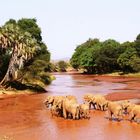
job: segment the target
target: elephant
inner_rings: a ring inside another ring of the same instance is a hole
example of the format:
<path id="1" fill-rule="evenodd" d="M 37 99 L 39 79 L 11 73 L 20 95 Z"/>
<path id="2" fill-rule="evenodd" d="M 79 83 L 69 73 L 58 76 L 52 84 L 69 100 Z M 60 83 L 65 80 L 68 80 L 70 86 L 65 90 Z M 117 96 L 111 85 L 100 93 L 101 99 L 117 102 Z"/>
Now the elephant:
<path id="1" fill-rule="evenodd" d="M 62 106 L 63 100 L 67 97 L 63 96 L 58 96 L 60 97 L 55 98 L 53 105 L 55 105 L 57 107 L 57 111 L 59 111 L 59 116 L 63 117 L 63 110 Z"/>
<path id="2" fill-rule="evenodd" d="M 131 104 L 128 108 L 129 114 L 129 120 L 131 121 L 135 120 L 133 121 L 139 122 L 140 120 L 140 105 Z"/>
<path id="3" fill-rule="evenodd" d="M 99 108 L 97 107 L 97 103 L 96 102 L 97 98 L 100 98 L 102 96 L 97 94 L 96 95 L 89 93 L 87 94 L 85 94 L 83 98 L 84 98 L 84 102 L 89 104 L 89 108 L 91 109 L 91 104 L 94 108 L 95 109 Z"/>
<path id="4" fill-rule="evenodd" d="M 80 111 L 80 107 L 76 100 L 72 99 L 68 99 L 66 96 L 65 100 L 64 98 L 62 102 L 63 115 L 66 120 L 70 115 L 71 115 L 74 120 L 77 119 L 79 119 Z"/>
<path id="5" fill-rule="evenodd" d="M 48 109 L 50 104 L 52 107 L 53 105 L 57 105 L 57 101 L 64 97 L 65 96 L 48 96 L 44 102 L 44 103 Z"/>
<path id="6" fill-rule="evenodd" d="M 85 94 L 83 98 L 84 100 L 84 102 L 90 102 L 92 98 L 94 95 L 90 93 L 86 93 L 88 94 Z"/>
<path id="7" fill-rule="evenodd" d="M 129 117 L 128 120 L 132 121 L 130 122 L 134 121 L 138 123 L 140 123 L 140 105 L 133 104 L 128 101 L 126 101 L 122 104 L 123 108 L 125 108 L 126 113 L 130 116 L 127 117 Z"/>
<path id="8" fill-rule="evenodd" d="M 138 123 L 140 123 L 140 112 L 138 113 L 137 114 L 134 118 L 134 121 Z"/>
<path id="9" fill-rule="evenodd" d="M 61 108 L 60 104 L 65 97 L 65 96 L 56 96 L 53 103 L 53 105 L 55 105 L 58 106 L 59 108 Z M 60 107 L 59 106 L 60 106 Z"/>
<path id="10" fill-rule="evenodd" d="M 137 106 L 134 104 L 130 104 L 126 109 L 126 111 L 129 115 L 130 113 L 133 109 L 133 108 Z"/>
<path id="11" fill-rule="evenodd" d="M 97 95 L 93 95 L 92 98 L 90 95 L 89 105 L 91 109 L 91 105 L 93 105 L 94 109 L 102 110 L 103 111 L 107 109 L 107 104 L 108 102 L 105 98 L 105 97 L 99 94 L 95 94 Z"/>
<path id="12" fill-rule="evenodd" d="M 90 119 L 89 112 L 89 104 L 83 103 L 85 104 L 81 104 L 80 107 L 80 118 Z"/>
<path id="13" fill-rule="evenodd" d="M 125 100 L 121 103 L 119 104 L 121 105 L 123 110 L 125 114 L 128 114 L 129 113 L 132 106 L 130 105 L 132 105 L 129 100 Z M 131 106 L 131 107 L 130 108 L 130 106 Z"/>
<path id="14" fill-rule="evenodd" d="M 55 96 L 47 96 L 46 100 L 44 101 L 44 105 L 45 104 L 48 109 L 50 104 L 52 107 L 54 100 Z"/>
<path id="15" fill-rule="evenodd" d="M 55 105 L 52 105 L 50 110 L 51 112 L 52 117 L 54 116 L 58 116 L 57 117 L 61 115 L 60 112 L 59 108 Z"/>
<path id="16" fill-rule="evenodd" d="M 97 106 L 94 107 L 99 110 L 105 111 L 107 109 L 107 105 L 108 101 L 106 100 L 104 96 L 100 95 L 95 95 L 92 100 L 92 103 Z"/>
<path id="17" fill-rule="evenodd" d="M 113 117 L 119 121 L 122 119 L 122 112 L 123 110 L 121 105 L 116 102 L 107 101 L 109 102 L 107 103 L 108 109 L 107 108 L 108 111 L 108 115 L 110 121 L 111 119 L 112 121 Z"/>

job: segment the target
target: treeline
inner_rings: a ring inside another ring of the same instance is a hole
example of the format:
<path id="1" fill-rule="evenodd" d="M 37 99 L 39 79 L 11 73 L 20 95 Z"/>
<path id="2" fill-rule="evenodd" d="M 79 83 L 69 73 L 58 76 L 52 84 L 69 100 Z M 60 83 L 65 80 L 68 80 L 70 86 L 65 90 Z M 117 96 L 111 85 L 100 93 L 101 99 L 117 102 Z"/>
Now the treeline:
<path id="1" fill-rule="evenodd" d="M 11 19 L 5 23 L 1 28 L 0 26 L 0 79 L 0 83 L 1 87 L 6 88 L 13 87 L 11 88 L 22 89 L 23 89 L 29 88 L 37 90 L 36 89 L 42 90 L 45 85 L 45 84 L 49 84 L 51 82 L 51 78 L 47 70 L 50 60 L 50 53 L 47 49 L 47 48 L 46 44 L 42 41 L 41 30 L 37 23 L 36 19 L 30 19 L 24 18 L 17 21 L 13 19 Z"/>
<path id="2" fill-rule="evenodd" d="M 74 53 L 71 58 L 70 63 L 75 69 L 84 69 L 82 70 L 86 73 L 100 74 L 116 72 L 121 72 L 125 73 L 134 72 L 139 72 L 140 70 L 140 33 L 136 38 L 136 40 L 132 42 L 126 41 L 128 42 L 120 43 L 114 40 L 110 39 L 107 40 L 102 42 L 98 39 L 90 39 L 84 43 L 80 45 L 76 48 Z"/>
<path id="3" fill-rule="evenodd" d="M 52 72 L 67 72 L 67 68 L 70 66 L 69 62 L 63 61 L 65 60 L 61 60 L 57 62 L 50 62 L 47 68 L 47 71 Z"/>

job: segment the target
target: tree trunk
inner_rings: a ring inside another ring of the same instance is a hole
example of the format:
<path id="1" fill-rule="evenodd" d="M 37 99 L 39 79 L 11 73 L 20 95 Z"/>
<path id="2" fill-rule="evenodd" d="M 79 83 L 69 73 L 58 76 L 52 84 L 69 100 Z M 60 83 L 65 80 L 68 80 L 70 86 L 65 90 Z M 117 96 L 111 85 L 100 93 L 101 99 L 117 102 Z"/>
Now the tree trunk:
<path id="1" fill-rule="evenodd" d="M 17 78 L 18 64 L 18 46 L 16 45 L 13 50 L 12 53 L 12 54 L 9 64 L 7 71 L 4 77 L 0 83 L 0 85 L 4 86 L 7 82 L 14 80 Z"/>

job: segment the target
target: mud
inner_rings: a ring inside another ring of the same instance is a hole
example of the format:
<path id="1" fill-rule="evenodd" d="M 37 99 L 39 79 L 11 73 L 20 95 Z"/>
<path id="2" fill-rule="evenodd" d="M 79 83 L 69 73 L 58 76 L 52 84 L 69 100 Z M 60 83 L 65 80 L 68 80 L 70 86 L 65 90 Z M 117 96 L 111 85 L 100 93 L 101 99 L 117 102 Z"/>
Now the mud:
<path id="1" fill-rule="evenodd" d="M 112 100 L 135 99 L 140 99 L 140 78 L 127 77 L 119 76 L 121 77 L 101 76 L 83 75 L 75 74 L 77 75 L 61 74 L 56 75 L 57 80 L 56 80 L 49 86 L 45 88 L 49 91 L 45 94 L 27 95 L 21 95 L 3 98 L 2 96 L 0 99 L 0 139 L 4 138 L 5 135 L 8 139 L 15 140 L 60 140 L 64 139 L 69 140 L 85 140 L 83 139 L 90 140 L 133 140 L 140 140 L 139 130 L 140 132 L 140 124 L 128 122 L 126 116 L 123 121 L 119 122 L 113 121 L 109 121 L 106 117 L 106 112 L 91 110 L 91 120 L 66 120 L 62 118 L 52 117 L 48 109 L 44 108 L 43 101 L 48 95 L 61 95 L 72 94 L 76 96 L 81 103 L 83 94 L 88 93 L 99 93 L 104 95 L 108 100 Z"/>

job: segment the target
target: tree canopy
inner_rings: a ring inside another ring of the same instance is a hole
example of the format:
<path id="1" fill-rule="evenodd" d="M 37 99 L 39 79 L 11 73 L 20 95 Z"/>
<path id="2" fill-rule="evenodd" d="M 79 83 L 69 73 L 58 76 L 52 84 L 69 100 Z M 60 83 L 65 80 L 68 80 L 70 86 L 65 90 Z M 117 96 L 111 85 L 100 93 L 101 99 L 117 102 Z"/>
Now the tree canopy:
<path id="1" fill-rule="evenodd" d="M 77 69 L 84 69 L 84 72 L 89 73 L 108 73 L 117 71 L 130 72 L 136 72 L 140 71 L 140 36 L 139 34 L 134 42 L 128 42 L 120 43 L 114 40 L 110 39 L 109 39 L 102 42 L 98 40 L 100 39 L 90 39 L 80 45 L 77 46 L 74 53 L 71 58 L 70 62 L 73 67 Z"/>

